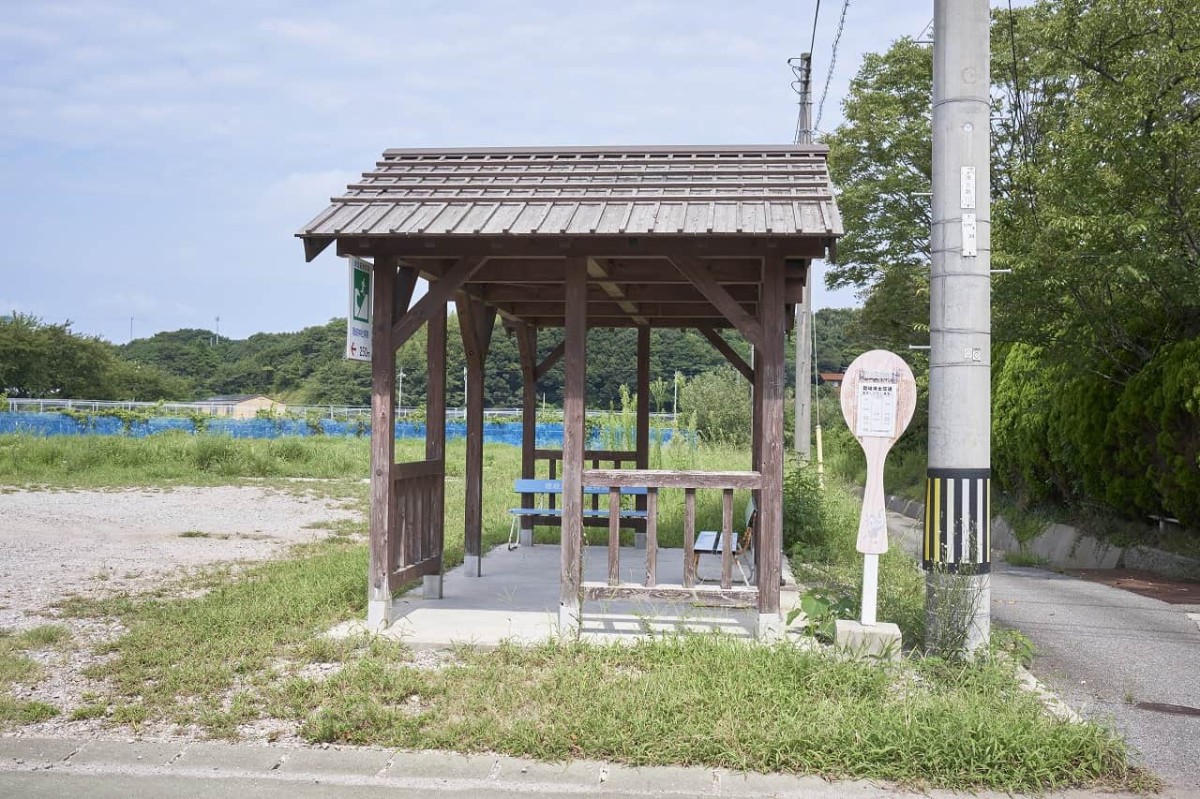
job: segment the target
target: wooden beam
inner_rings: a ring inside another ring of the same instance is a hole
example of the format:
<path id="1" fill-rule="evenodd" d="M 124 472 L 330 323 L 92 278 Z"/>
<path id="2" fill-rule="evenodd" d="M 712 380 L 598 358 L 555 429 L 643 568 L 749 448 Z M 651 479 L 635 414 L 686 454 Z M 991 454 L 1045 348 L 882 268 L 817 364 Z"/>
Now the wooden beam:
<path id="1" fill-rule="evenodd" d="M 753 346 L 760 346 L 762 339 L 762 328 L 758 321 L 749 316 L 746 312 L 711 275 L 701 260 L 687 256 L 676 256 L 671 259 L 675 265 L 743 335 Z M 783 294 L 781 288 L 776 296 Z"/>
<path id="2" fill-rule="evenodd" d="M 559 258 L 570 256 L 617 258 L 671 257 L 682 254 L 699 258 L 784 256 L 790 258 L 824 258 L 835 239 L 834 235 L 802 236 L 677 234 L 615 235 L 523 235 L 503 234 L 491 236 L 403 235 L 364 235 L 342 234 L 337 237 L 337 254 L 371 258 L 383 254 L 397 255 L 406 259 L 478 256 L 494 258 Z"/>
<path id="3" fill-rule="evenodd" d="M 430 283 L 429 290 L 416 305 L 395 322 L 390 332 L 393 349 L 399 347 L 427 321 L 450 301 L 455 293 L 467 279 L 486 263 L 486 257 L 465 257 L 458 260 L 453 268 L 440 278 Z"/>
<path id="4" fill-rule="evenodd" d="M 399 319 L 406 313 L 410 304 L 419 276 L 418 270 L 410 266 L 400 266 L 395 284 L 393 307 L 393 319 Z"/>
<path id="5" fill-rule="evenodd" d="M 583 585 L 583 597 L 589 601 L 602 600 L 657 600 L 675 602 L 692 602 L 699 606 L 754 607 L 759 596 L 759 589 L 752 587 L 733 587 L 726 590 L 716 586 L 692 586 L 663 584 L 651 588 L 636 584 L 622 584 L 615 586 L 590 582 Z"/>
<path id="6" fill-rule="evenodd" d="M 726 359 L 736 369 L 749 381 L 754 382 L 754 371 L 717 331 L 711 327 L 698 327 L 699 331 Z"/>
<path id="7" fill-rule="evenodd" d="M 469 366 L 474 359 L 478 366 L 482 370 L 489 350 L 495 324 L 496 310 L 493 306 L 486 305 L 482 300 L 460 292 L 456 299 L 456 304 L 465 353 Z"/>
<path id="8" fill-rule="evenodd" d="M 573 634 L 578 628 L 581 611 L 583 507 L 582 503 L 584 450 L 586 445 L 584 429 L 587 319 L 587 279 L 586 266 L 582 258 L 568 259 L 566 273 L 566 333 L 565 340 L 566 378 L 564 387 L 563 480 L 563 510 L 561 534 L 560 624 L 564 634 Z"/>
<path id="9" fill-rule="evenodd" d="M 553 349 L 541 363 L 536 366 L 535 373 L 535 379 L 540 380 L 552 369 L 563 356 L 565 352 L 566 344 L 565 339 Z"/>
<path id="10" fill-rule="evenodd" d="M 757 540 L 755 550 L 758 560 L 759 614 L 779 614 L 779 584 L 781 572 L 783 508 L 782 488 L 784 459 L 783 453 L 785 376 L 784 359 L 784 343 L 788 326 L 784 310 L 784 261 L 779 258 L 768 258 L 764 264 L 763 297 L 760 313 L 763 335 L 762 345 L 756 353 L 755 369 L 760 376 L 762 417 L 760 447 L 761 469 L 763 481 L 758 508 Z"/>
<path id="11" fill-rule="evenodd" d="M 445 406 L 447 314 L 446 305 L 442 306 L 427 322 L 427 370 L 425 446 L 427 459 L 445 461 Z M 430 512 L 431 556 L 438 558 L 439 574 L 441 574 L 445 534 L 445 477 L 444 472 L 435 487 Z M 440 587 L 436 598 L 440 598 Z"/>
<path id="12" fill-rule="evenodd" d="M 513 330 L 517 340 L 522 373 L 522 456 L 521 475 L 523 479 L 531 479 L 535 477 L 536 462 L 535 458 L 536 442 L 537 382 L 537 327 L 518 323 Z M 522 494 L 522 507 L 534 507 L 537 498 L 532 494 Z M 521 520 L 522 529 L 532 532 L 533 520 L 523 516 Z"/>
<path id="13" fill-rule="evenodd" d="M 667 470 L 589 469 L 583 471 L 584 485 L 610 487 L 702 488 L 755 490 L 763 484 L 764 478 L 760 473 L 752 471 L 718 471 Z"/>
<path id="14" fill-rule="evenodd" d="M 457 304 L 460 328 L 468 370 L 466 406 L 466 454 L 464 474 L 464 548 L 465 554 L 464 573 L 471 577 L 481 576 L 482 550 L 484 379 L 484 368 L 494 326 L 495 311 L 477 299 L 460 294 Z"/>
<path id="15" fill-rule="evenodd" d="M 618 317 L 626 314 L 635 324 L 646 325 L 652 320 L 671 319 L 708 318 L 723 315 L 709 303 L 676 303 L 672 302 L 642 303 L 639 307 L 624 301 L 605 300 L 596 302 L 589 302 L 589 312 L 596 317 Z M 514 318 L 524 318 L 562 312 L 562 306 L 550 305 L 543 303 L 515 303 L 500 303 L 499 307 L 509 312 Z M 757 311 L 757 304 L 746 304 L 740 306 L 745 314 L 749 316 Z M 636 308 L 637 313 L 629 312 L 630 307 Z"/>
<path id="16" fill-rule="evenodd" d="M 636 439 L 635 443 L 636 459 L 636 468 L 645 469 L 649 468 L 650 400 L 651 332 L 649 326 L 638 326 L 637 334 L 636 416 Z M 640 510 L 647 510 L 647 497 L 639 496 L 635 500 L 635 509 Z M 623 442 L 626 447 L 630 442 Z M 650 532 L 649 524 L 646 533 Z"/>
<path id="17" fill-rule="evenodd" d="M 561 284 L 543 283 L 479 283 L 467 284 L 478 288 L 476 295 L 490 303 L 509 303 L 562 305 L 566 300 Z M 711 305 L 709 300 L 673 269 L 679 282 L 673 283 L 626 283 L 619 285 L 625 298 L 633 302 L 656 302 L 689 303 Z M 756 304 L 759 297 L 758 285 L 723 284 L 732 298 L 741 303 Z M 589 302 L 606 301 L 612 298 L 597 283 L 589 284 L 588 297 Z"/>
<path id="18" fill-rule="evenodd" d="M 587 264 L 589 276 L 595 279 L 602 290 L 611 298 L 616 301 L 617 305 L 637 323 L 643 325 L 648 324 L 645 316 L 640 313 L 636 304 L 628 300 L 619 285 L 615 282 L 609 279 L 609 271 L 606 266 L 594 259 L 588 259 Z"/>
<path id="19" fill-rule="evenodd" d="M 394 480 L 395 367 L 394 350 L 391 344 L 397 262 L 395 258 L 377 258 L 373 266 L 372 392 L 371 399 L 371 450 L 369 548 L 369 600 L 374 603 L 390 603 L 392 596 L 391 574 L 396 564 L 396 520 L 394 516 Z M 382 620 L 390 621 L 390 607 L 381 613 Z"/>

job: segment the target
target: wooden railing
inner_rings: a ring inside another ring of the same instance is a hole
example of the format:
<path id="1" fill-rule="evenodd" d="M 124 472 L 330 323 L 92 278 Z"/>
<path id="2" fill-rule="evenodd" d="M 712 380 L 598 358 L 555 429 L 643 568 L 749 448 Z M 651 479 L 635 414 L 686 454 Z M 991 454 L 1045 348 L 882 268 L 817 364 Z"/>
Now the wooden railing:
<path id="1" fill-rule="evenodd" d="M 606 583 L 583 583 L 584 600 L 607 599 L 652 598 L 666 600 L 702 599 L 713 603 L 742 606 L 756 604 L 758 591 L 756 587 L 733 585 L 733 494 L 735 490 L 756 490 L 762 487 L 761 473 L 751 471 L 717 472 L 645 470 L 591 469 L 583 472 L 584 485 L 608 485 L 610 508 L 608 552 L 608 578 Z M 645 569 L 645 578 L 642 584 L 621 583 L 619 523 L 616 519 L 621 487 L 642 486 L 647 488 Z M 696 490 L 722 491 L 722 522 L 723 544 L 720 587 L 698 585 L 695 562 L 696 511 L 695 506 Z M 680 584 L 659 584 L 657 575 L 658 559 L 658 491 L 663 488 L 684 490 L 683 578 Z"/>
<path id="2" fill-rule="evenodd" d="M 444 486 L 444 460 L 429 460 L 394 464 L 392 471 L 394 528 L 389 533 L 389 586 L 394 590 L 422 576 L 440 573 L 442 566 Z"/>

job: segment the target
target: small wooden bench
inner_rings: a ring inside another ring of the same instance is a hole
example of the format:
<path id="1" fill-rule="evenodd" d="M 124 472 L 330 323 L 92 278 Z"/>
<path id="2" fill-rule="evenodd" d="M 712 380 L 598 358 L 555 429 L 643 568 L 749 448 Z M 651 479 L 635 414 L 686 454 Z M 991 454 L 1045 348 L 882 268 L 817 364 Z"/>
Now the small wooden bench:
<path id="1" fill-rule="evenodd" d="M 733 563 L 741 574 L 744 583 L 748 588 L 752 583 L 743 565 L 742 557 L 751 552 L 751 573 L 754 569 L 752 553 L 754 545 L 754 531 L 757 524 L 757 510 L 752 497 L 746 508 L 745 528 L 741 535 L 736 532 L 731 532 L 732 537 L 730 547 Z M 701 531 L 695 539 L 693 552 L 694 564 L 693 571 L 698 574 L 699 556 L 703 554 L 722 555 L 724 551 L 724 534 L 719 531 Z"/>
<path id="2" fill-rule="evenodd" d="M 535 525 L 540 520 L 555 520 L 560 524 L 563 512 L 561 506 L 545 506 L 509 508 L 509 513 L 512 519 L 508 544 L 508 550 L 517 549 L 520 520 L 528 517 Z M 539 479 L 521 478 L 514 482 L 514 493 L 526 495 L 535 495 L 542 494 L 552 497 L 562 496 L 563 491 L 561 479 Z M 645 510 L 628 509 L 622 508 L 620 512 L 621 521 L 644 521 L 648 515 Z M 585 508 L 583 511 L 584 519 L 609 519 L 609 510 L 605 508 Z M 622 487 L 619 492 L 625 496 L 644 496 L 648 493 L 646 487 Z M 609 488 L 601 486 L 585 486 L 582 492 L 586 495 L 604 495 L 609 493 Z"/>

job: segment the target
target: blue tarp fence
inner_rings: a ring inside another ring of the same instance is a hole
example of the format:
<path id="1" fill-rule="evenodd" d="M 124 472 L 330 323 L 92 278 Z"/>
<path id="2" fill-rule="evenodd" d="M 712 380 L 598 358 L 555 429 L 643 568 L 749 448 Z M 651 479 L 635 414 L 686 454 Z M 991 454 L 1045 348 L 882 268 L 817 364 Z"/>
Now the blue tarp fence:
<path id="1" fill-rule="evenodd" d="M 197 433 L 194 420 L 184 417 L 157 417 L 127 422 L 113 416 L 100 415 L 81 417 L 58 413 L 0 412 L 0 434 L 21 434 L 39 436 L 104 435 L 139 438 L 170 431 L 192 434 Z M 203 433 L 238 438 L 270 439 L 289 436 L 370 436 L 370 423 L 327 419 L 318 420 L 319 434 L 306 420 L 285 418 L 271 419 L 242 419 L 212 418 L 207 420 Z M 522 425 L 518 422 L 484 422 L 484 442 L 517 445 L 522 444 Z M 539 447 L 557 448 L 562 446 L 562 423 L 544 423 L 536 425 L 536 442 Z M 594 430 L 589 446 L 607 445 L 633 448 L 634 442 L 624 442 L 624 430 Z M 426 426 L 421 422 L 401 421 L 395 424 L 396 438 L 424 438 Z M 448 440 L 466 438 L 466 423 L 450 421 L 445 427 Z M 669 428 L 651 428 L 651 440 L 664 445 L 671 440 L 673 431 Z"/>

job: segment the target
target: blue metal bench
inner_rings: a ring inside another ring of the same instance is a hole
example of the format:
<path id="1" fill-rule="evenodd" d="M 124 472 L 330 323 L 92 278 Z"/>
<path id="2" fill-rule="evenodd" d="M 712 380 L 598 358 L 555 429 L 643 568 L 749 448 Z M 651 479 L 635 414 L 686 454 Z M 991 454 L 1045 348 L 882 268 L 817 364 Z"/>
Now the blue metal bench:
<path id="1" fill-rule="evenodd" d="M 510 508 L 508 512 L 512 518 L 508 543 L 509 551 L 517 548 L 520 519 L 529 518 L 535 521 L 540 518 L 562 519 L 562 507 L 546 507 L 526 507 Z M 514 494 L 544 494 L 550 496 L 560 496 L 563 492 L 561 479 L 520 478 L 514 481 Z M 621 520 L 646 520 L 647 511 L 623 508 L 620 513 Z M 607 508 L 584 508 L 583 513 L 585 519 L 606 519 L 610 516 Z M 619 492 L 624 496 L 644 496 L 648 493 L 646 487 L 622 487 Z M 586 495 L 608 495 L 609 489 L 603 486 L 585 486 L 582 492 Z"/>

